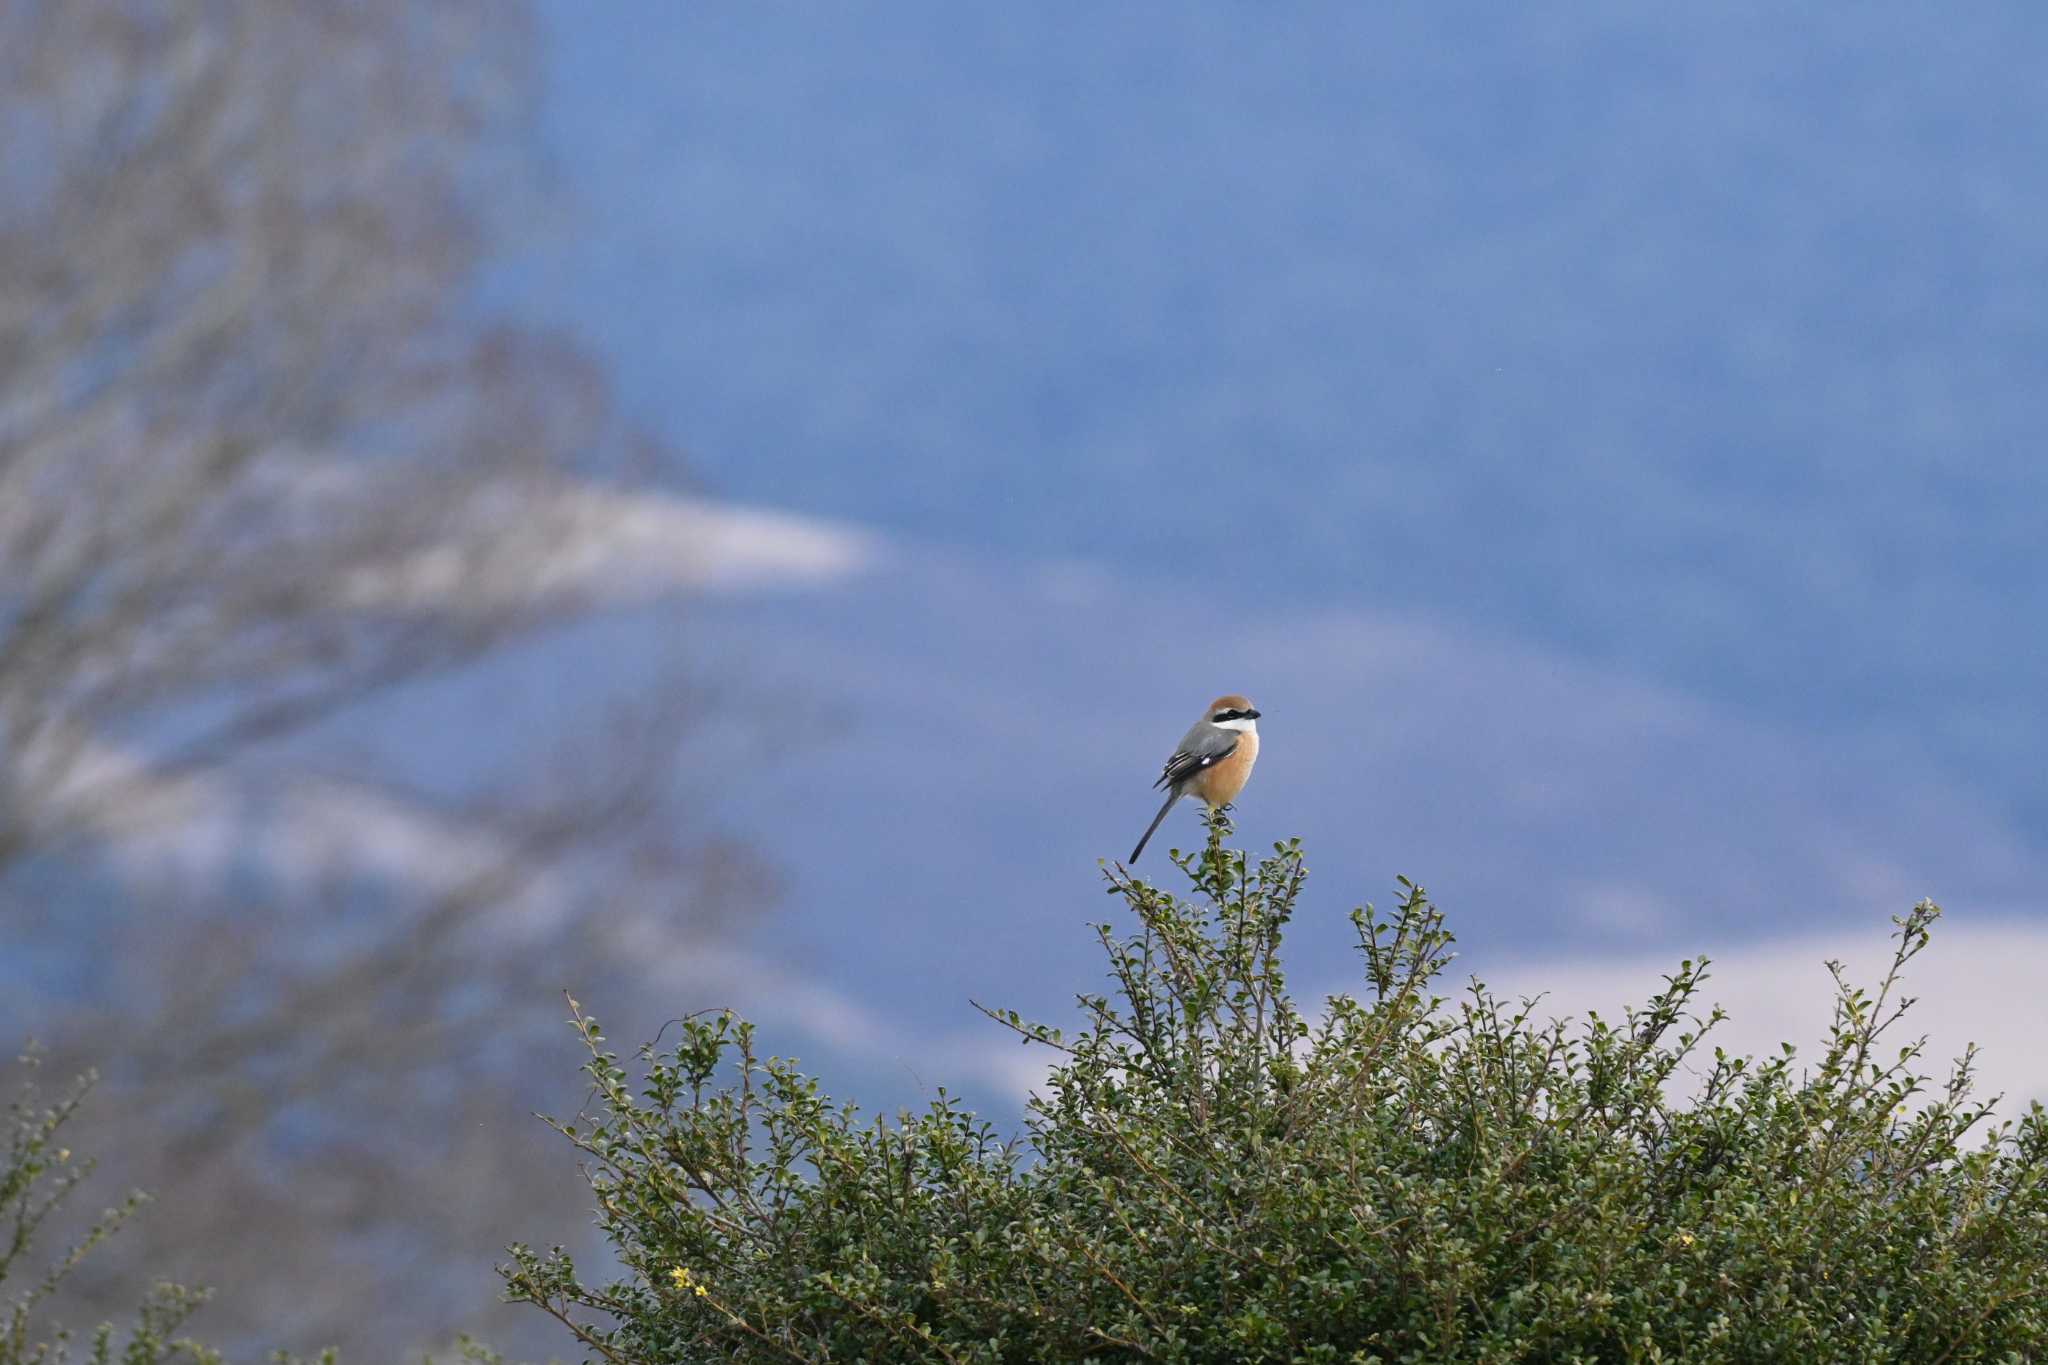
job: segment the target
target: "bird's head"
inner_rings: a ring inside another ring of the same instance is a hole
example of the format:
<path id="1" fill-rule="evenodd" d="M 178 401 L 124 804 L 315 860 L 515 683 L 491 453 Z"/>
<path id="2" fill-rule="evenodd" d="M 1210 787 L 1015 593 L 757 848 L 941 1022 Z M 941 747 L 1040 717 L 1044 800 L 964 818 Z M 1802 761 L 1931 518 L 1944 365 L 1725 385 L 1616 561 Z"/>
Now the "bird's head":
<path id="1" fill-rule="evenodd" d="M 1246 697 L 1238 694 L 1226 694 L 1215 699 L 1210 705 L 1206 714 L 1208 722 L 1221 728 L 1249 732 L 1256 730 L 1256 722 L 1261 714 Z"/>

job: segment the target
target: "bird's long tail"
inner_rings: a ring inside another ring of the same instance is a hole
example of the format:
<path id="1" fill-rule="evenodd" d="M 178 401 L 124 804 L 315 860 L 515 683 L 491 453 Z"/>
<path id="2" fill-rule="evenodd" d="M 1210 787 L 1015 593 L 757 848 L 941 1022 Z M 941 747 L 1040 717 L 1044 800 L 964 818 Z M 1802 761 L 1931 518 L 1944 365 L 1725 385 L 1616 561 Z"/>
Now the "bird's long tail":
<path id="1" fill-rule="evenodd" d="M 1180 791 L 1172 790 L 1138 843 L 1131 856 L 1130 861 L 1135 863 L 1152 836 L 1181 795 Z"/>

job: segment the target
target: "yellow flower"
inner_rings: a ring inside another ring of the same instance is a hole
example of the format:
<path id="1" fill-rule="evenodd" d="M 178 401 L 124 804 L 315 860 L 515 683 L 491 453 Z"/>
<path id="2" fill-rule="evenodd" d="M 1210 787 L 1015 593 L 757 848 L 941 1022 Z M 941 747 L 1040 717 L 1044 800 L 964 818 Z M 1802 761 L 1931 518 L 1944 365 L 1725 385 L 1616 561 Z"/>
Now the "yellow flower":
<path id="1" fill-rule="evenodd" d="M 1691 1247 L 1695 1242 L 1695 1237 L 1689 1232 L 1681 1232 L 1678 1234 L 1678 1239 L 1682 1246 Z"/>
<path id="2" fill-rule="evenodd" d="M 691 1273 L 687 1268 L 676 1266 L 670 1272 L 671 1278 L 678 1289 L 685 1289 L 691 1287 L 693 1283 Z"/>

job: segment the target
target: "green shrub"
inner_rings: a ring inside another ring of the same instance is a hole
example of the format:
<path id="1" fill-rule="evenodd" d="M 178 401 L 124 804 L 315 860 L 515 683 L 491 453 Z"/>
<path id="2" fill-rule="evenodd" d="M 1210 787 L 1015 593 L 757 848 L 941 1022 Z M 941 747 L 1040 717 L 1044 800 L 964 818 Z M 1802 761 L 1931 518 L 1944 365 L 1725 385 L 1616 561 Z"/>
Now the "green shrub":
<path id="1" fill-rule="evenodd" d="M 1917 1072 L 1918 1047 L 1879 1049 L 1908 1004 L 1896 988 L 1939 912 L 1925 902 L 1899 920 L 1893 968 L 1872 993 L 1843 981 L 1824 1054 L 1742 1059 L 1702 1045 L 1719 1012 L 1695 1013 L 1707 963 L 1685 962 L 1643 1008 L 1569 1027 L 1473 985 L 1454 1001 L 1432 993 L 1453 939 L 1420 888 L 1409 884 L 1391 917 L 1355 911 L 1364 990 L 1306 1014 L 1286 993 L 1278 947 L 1307 875 L 1296 842 L 1256 864 L 1226 847 L 1220 817 L 1202 854 L 1175 859 L 1194 889 L 1184 900 L 1112 868 L 1107 881 L 1136 919 L 1129 933 L 1100 925 L 1115 991 L 1080 998 L 1086 1022 L 1076 1037 L 996 1011 L 999 1021 L 1060 1055 L 1021 1142 L 1006 1142 L 943 1093 L 925 1112 L 866 1121 L 784 1060 L 757 1056 L 752 1027 L 724 1013 L 687 1019 L 672 1047 L 641 1049 L 638 1088 L 591 1019 L 574 1010 L 596 1086 L 592 1112 L 557 1127 L 585 1155 L 600 1222 L 627 1271 L 616 1283 L 585 1286 L 567 1254 L 514 1247 L 507 1289 L 565 1321 L 590 1353 L 617 1362 L 892 1360 L 997 1361 L 2016 1361 L 2048 1358 L 2048 1118 L 2037 1104 L 2014 1125 L 1995 1127 L 1970 1095 L 1970 1058 L 1931 1091 Z M 1691 1099 L 1673 1093 L 1682 1064 L 1704 1075 Z"/>
<path id="2" fill-rule="evenodd" d="M 76 1156 L 58 1140 L 61 1129 L 72 1118 L 93 1083 L 91 1075 L 80 1079 L 52 1103 L 45 1104 L 31 1074 L 39 1063 L 33 1049 L 21 1061 L 31 1072 L 8 1107 L 6 1147 L 0 1154 L 0 1294 L 0 1313 L 0 1365 L 63 1365 L 76 1345 L 68 1331 L 37 1326 L 37 1312 L 79 1264 L 143 1206 L 144 1197 L 137 1192 L 107 1211 L 63 1255 L 44 1267 L 27 1260 L 34 1237 L 94 1168 L 92 1161 Z M 205 1293 L 162 1282 L 148 1294 L 127 1334 L 117 1334 L 111 1323 L 102 1323 L 85 1341 L 85 1357 L 96 1365 L 157 1365 L 183 1359 L 198 1365 L 218 1365 L 219 1354 L 176 1334 L 186 1318 L 205 1301 Z M 22 1281 L 24 1271 L 30 1277 L 26 1288 L 7 1288 Z"/>

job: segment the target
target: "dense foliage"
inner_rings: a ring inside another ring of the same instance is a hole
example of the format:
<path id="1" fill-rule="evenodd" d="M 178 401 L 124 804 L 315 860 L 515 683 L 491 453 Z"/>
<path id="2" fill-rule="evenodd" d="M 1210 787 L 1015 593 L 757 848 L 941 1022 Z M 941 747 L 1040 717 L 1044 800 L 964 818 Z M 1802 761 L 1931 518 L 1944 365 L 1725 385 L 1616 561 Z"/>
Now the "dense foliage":
<path id="1" fill-rule="evenodd" d="M 893 1360 L 996 1361 L 2016 1361 L 2048 1357 L 2048 1121 L 2040 1106 L 2001 1127 L 1971 1098 L 1969 1057 L 1933 1087 L 1918 1073 L 1919 1048 L 1886 1046 L 1907 1001 L 1897 986 L 1940 911 L 1924 902 L 1899 919 L 1892 970 L 1869 992 L 1841 978 L 1832 1033 L 1819 1057 L 1734 1058 L 1702 1043 L 1720 1012 L 1698 1013 L 1706 962 L 1684 962 L 1649 1003 L 1615 1020 L 1557 1023 L 1476 983 L 1454 1000 L 1433 993 L 1453 940 L 1421 888 L 1408 884 L 1391 916 L 1355 911 L 1364 990 L 1307 1013 L 1286 993 L 1278 948 L 1307 876 L 1297 843 L 1253 865 L 1217 819 L 1204 852 L 1175 859 L 1194 891 L 1180 898 L 1113 867 L 1106 875 L 1136 922 L 1099 928 L 1115 990 L 1085 997 L 1078 1037 L 995 1011 L 998 1020 L 1060 1055 L 1019 1143 L 1005 1141 L 943 1094 L 925 1112 L 866 1120 L 785 1061 L 757 1055 L 751 1026 L 722 1012 L 685 1020 L 673 1045 L 641 1049 L 638 1081 L 617 1063 L 595 1021 L 575 1011 L 596 1086 L 590 1112 L 558 1127 L 586 1155 L 600 1221 L 627 1270 L 615 1283 L 587 1286 L 566 1254 L 515 1248 L 508 1290 L 564 1320 L 592 1355 L 616 1362 Z"/>

